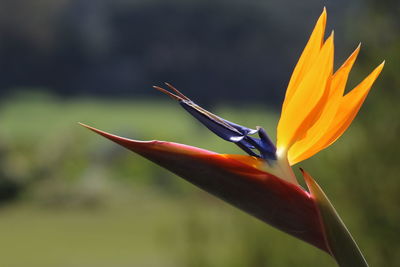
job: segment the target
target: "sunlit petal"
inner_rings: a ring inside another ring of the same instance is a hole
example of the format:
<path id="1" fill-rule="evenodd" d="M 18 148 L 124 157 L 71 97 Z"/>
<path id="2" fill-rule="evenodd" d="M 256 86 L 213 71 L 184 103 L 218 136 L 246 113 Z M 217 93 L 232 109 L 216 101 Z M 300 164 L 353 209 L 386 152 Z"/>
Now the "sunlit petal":
<path id="1" fill-rule="evenodd" d="M 305 137 L 291 146 L 288 152 L 288 159 L 290 164 L 292 165 L 311 157 L 315 153 L 314 147 L 319 147 L 319 142 L 327 133 L 332 122 L 336 115 L 342 99 L 350 71 L 356 59 L 360 49 L 360 45 L 356 49 L 336 72 L 332 77 L 329 90 L 329 94 L 326 99 L 327 101 L 318 119 L 308 130 Z"/>
<path id="2" fill-rule="evenodd" d="M 283 105 L 284 110 L 290 101 L 299 84 L 303 78 L 305 73 L 307 73 L 317 58 L 323 44 L 324 35 L 325 31 L 327 15 L 325 7 L 317 22 L 306 46 L 303 51 L 291 77 L 286 93 L 285 98 Z"/>
<path id="3" fill-rule="evenodd" d="M 322 99 L 328 93 L 326 89 L 333 70 L 333 58 L 334 54 L 333 33 L 324 44 L 314 63 L 299 84 L 290 101 L 282 112 L 277 129 L 277 146 L 278 150 L 284 150 L 289 148 L 294 142 L 303 138 L 308 129 L 315 121 L 320 113 L 318 109 L 322 108 L 320 104 Z"/>
<path id="4" fill-rule="evenodd" d="M 351 91 L 343 97 L 335 118 L 329 130 L 331 134 L 331 138 L 327 139 L 323 147 L 324 148 L 328 146 L 338 139 L 349 126 L 357 114 L 368 94 L 371 87 L 382 70 L 384 66 L 384 61 L 367 77 L 358 85 Z"/>
<path id="5" fill-rule="evenodd" d="M 382 63 L 368 76 L 358 85 L 351 91 L 342 98 L 334 119 L 328 129 L 326 133 L 317 144 L 314 145 L 312 149 L 307 152 L 312 155 L 327 147 L 336 141 L 345 131 L 350 125 L 353 120 L 357 114 L 365 99 L 371 87 L 382 70 L 385 63 Z"/>

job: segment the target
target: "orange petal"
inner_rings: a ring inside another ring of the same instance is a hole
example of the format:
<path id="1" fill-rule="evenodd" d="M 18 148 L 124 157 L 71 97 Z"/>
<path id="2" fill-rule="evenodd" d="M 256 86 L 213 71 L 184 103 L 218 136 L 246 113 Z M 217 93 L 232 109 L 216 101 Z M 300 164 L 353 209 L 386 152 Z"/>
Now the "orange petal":
<path id="1" fill-rule="evenodd" d="M 319 147 L 318 143 L 326 134 L 338 110 L 343 95 L 350 71 L 354 64 L 360 49 L 360 44 L 343 64 L 335 73 L 332 77 L 329 90 L 329 94 L 326 99 L 327 101 L 318 119 L 307 132 L 305 138 L 295 143 L 288 152 L 288 159 L 290 164 L 293 165 L 310 157 L 315 154 L 314 147 Z"/>
<path id="2" fill-rule="evenodd" d="M 258 159 L 250 156 L 224 155 L 193 147 L 169 142 L 157 141 L 150 141 L 146 142 L 133 140 L 110 134 L 88 126 L 82 125 L 93 131 L 142 156 L 167 169 L 202 189 L 226 201 L 234 206 L 279 229 L 311 244 L 327 252 L 328 248 L 325 242 L 320 221 L 314 200 L 310 197 L 309 193 L 300 187 L 276 177 L 269 173 L 256 169 Z"/>
<path id="3" fill-rule="evenodd" d="M 293 72 L 287 89 L 286 91 L 285 100 L 283 104 L 283 109 L 285 109 L 287 104 L 289 103 L 300 82 L 311 67 L 315 61 L 322 47 L 325 30 L 327 17 L 326 9 L 324 8 L 322 13 L 319 18 L 309 39 L 306 46 L 303 51 Z"/>
<path id="4" fill-rule="evenodd" d="M 312 149 L 307 152 L 312 155 L 327 147 L 336 141 L 345 131 L 350 125 L 353 120 L 357 114 L 367 96 L 370 89 L 382 70 L 384 65 L 384 62 L 376 68 L 358 85 L 351 91 L 342 97 L 337 111 L 335 117 L 332 121 L 325 135 L 320 140 L 317 144 L 314 145 Z"/>
<path id="5" fill-rule="evenodd" d="M 296 141 L 301 140 L 320 114 L 321 104 L 324 94 L 326 95 L 333 69 L 333 57 L 334 51 L 333 36 L 333 32 L 324 44 L 314 63 L 302 80 L 290 100 L 285 109 L 283 108 L 277 130 L 277 146 L 278 150 L 282 150 L 289 149 L 292 144 Z"/>
<path id="6" fill-rule="evenodd" d="M 328 146 L 337 140 L 344 132 L 350 125 L 353 120 L 357 114 L 368 94 L 373 84 L 381 72 L 384 66 L 384 62 L 375 68 L 373 72 L 369 75 L 358 85 L 354 89 L 348 93 L 343 97 L 337 113 L 332 125 L 329 130 L 330 133 L 332 133 L 331 138 L 327 139 L 323 147 L 324 148 Z"/>

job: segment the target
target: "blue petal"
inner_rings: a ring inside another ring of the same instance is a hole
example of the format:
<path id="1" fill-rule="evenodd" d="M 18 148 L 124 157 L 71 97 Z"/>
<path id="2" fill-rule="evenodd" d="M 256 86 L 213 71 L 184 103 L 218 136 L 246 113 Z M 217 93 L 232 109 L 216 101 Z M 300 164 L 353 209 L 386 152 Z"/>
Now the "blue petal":
<path id="1" fill-rule="evenodd" d="M 182 107 L 187 111 L 210 130 L 221 138 L 227 141 L 233 142 L 235 143 L 241 141 L 245 137 L 246 133 L 253 130 L 243 127 L 244 129 L 234 127 L 228 122 L 216 116 L 209 112 L 202 109 L 198 106 L 192 102 L 184 101 L 179 101 Z"/>
<path id="2" fill-rule="evenodd" d="M 185 100 L 180 100 L 179 102 L 183 108 L 214 133 L 223 139 L 227 141 L 235 143 L 248 154 L 266 159 L 276 159 L 276 154 L 275 156 L 276 149 L 274 145 L 268 137 L 263 128 L 253 129 L 230 122 L 215 115 L 202 108 L 193 102 Z M 247 136 L 258 133 L 261 139 Z M 258 150 L 259 154 L 256 153 L 252 150 Z"/>
<path id="3" fill-rule="evenodd" d="M 170 84 L 166 83 L 170 90 L 174 91 L 175 93 L 154 85 L 154 88 L 168 95 L 174 99 L 179 101 L 180 105 L 194 117 L 219 137 L 227 141 L 235 143 L 237 145 L 247 153 L 252 156 L 259 157 L 268 160 L 276 160 L 276 148 L 267 135 L 265 131 L 261 127 L 257 127 L 257 129 L 253 129 L 236 124 L 221 118 L 197 105 L 187 97 Z M 259 134 L 260 139 L 249 136 L 257 133 Z"/>

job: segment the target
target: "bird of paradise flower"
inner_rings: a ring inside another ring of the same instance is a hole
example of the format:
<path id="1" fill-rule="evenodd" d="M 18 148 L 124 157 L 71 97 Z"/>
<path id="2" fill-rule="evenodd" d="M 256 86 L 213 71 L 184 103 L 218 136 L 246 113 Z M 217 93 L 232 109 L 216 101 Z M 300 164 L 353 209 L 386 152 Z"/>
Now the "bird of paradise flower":
<path id="1" fill-rule="evenodd" d="M 221 154 L 186 145 L 162 141 L 137 141 L 110 134 L 86 125 L 84 126 L 171 171 L 197 186 L 271 225 L 306 242 L 330 254 L 340 266 L 368 266 L 357 245 L 321 188 L 309 174 L 301 169 L 308 191 L 300 186 L 291 166 L 308 158 L 335 142 L 349 126 L 361 107 L 372 85 L 382 70 L 384 63 L 375 68 L 367 77 L 348 93 L 344 93 L 349 74 L 360 50 L 359 45 L 337 71 L 333 72 L 334 54 L 334 32 L 324 41 L 327 14 L 324 8 L 294 70 L 287 89 L 277 130 L 276 147 L 262 127 L 252 129 L 228 121 L 200 107 L 171 85 L 166 83 L 169 90 L 156 86 L 154 87 L 177 100 L 182 107 L 218 136 L 225 140 L 236 144 L 249 155 L 235 155 Z"/>

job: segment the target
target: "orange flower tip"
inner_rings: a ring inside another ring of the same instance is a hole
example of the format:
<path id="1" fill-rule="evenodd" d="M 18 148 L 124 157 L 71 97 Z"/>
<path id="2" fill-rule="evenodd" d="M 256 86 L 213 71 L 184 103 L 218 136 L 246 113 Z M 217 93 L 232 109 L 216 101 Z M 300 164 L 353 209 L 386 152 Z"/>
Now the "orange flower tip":
<path id="1" fill-rule="evenodd" d="M 353 57 L 357 57 L 360 51 L 361 47 L 361 41 L 357 46 L 355 50 L 354 50 L 350 56 L 346 61 L 346 63 L 351 60 L 352 60 Z"/>
<path id="2" fill-rule="evenodd" d="M 385 64 L 385 59 L 381 64 L 376 67 L 373 72 L 377 71 L 376 72 L 376 77 L 378 77 L 383 68 Z"/>
<path id="3" fill-rule="evenodd" d="M 323 27 L 324 31 L 321 33 L 324 34 L 326 25 L 327 21 L 327 11 L 325 7 L 324 8 L 320 16 L 320 20 L 321 18 L 323 22 Z"/>
<path id="4" fill-rule="evenodd" d="M 329 44 L 329 45 L 333 46 L 334 44 L 334 32 L 333 29 L 331 33 L 325 41 L 323 45 L 324 46 Z"/>
<path id="5" fill-rule="evenodd" d="M 349 63 L 350 61 L 352 65 L 353 64 L 354 64 L 359 53 L 361 48 L 361 41 L 357 46 L 356 48 L 346 60 L 343 64 L 343 66 Z"/>
<path id="6" fill-rule="evenodd" d="M 324 18 L 325 22 L 326 21 L 327 15 L 327 10 L 325 6 L 324 5 L 323 10 L 320 16 Z"/>

